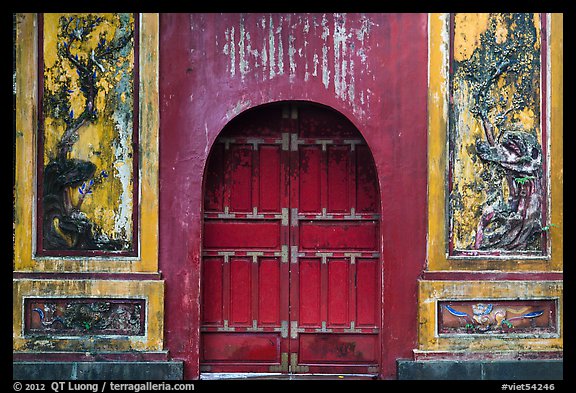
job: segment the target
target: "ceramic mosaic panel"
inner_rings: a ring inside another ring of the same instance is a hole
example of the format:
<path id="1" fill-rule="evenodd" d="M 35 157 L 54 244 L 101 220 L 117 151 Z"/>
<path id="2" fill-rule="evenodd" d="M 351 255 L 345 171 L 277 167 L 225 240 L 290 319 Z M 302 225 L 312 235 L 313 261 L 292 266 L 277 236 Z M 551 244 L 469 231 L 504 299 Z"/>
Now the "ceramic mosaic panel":
<path id="1" fill-rule="evenodd" d="M 531 334 L 558 333 L 557 318 L 557 306 L 555 300 L 539 300 L 513 301 L 499 300 L 493 301 L 485 300 L 477 301 L 438 301 L 438 334 L 501 334 L 505 335 L 516 334 Z"/>
<path id="2" fill-rule="evenodd" d="M 24 300 L 25 324 L 24 329 L 25 335 L 50 335 L 51 337 L 64 336 L 98 335 L 119 335 L 136 336 L 143 335 L 145 331 L 145 300 L 141 299 L 81 299 L 47 298 L 39 299 L 29 298 Z"/>
<path id="3" fill-rule="evenodd" d="M 545 256 L 548 252 L 548 232 L 555 225 L 547 221 L 548 198 L 547 185 L 547 132 L 545 120 L 545 60 L 543 22 L 540 14 L 456 14 L 451 17 L 451 63 L 449 150 L 449 192 L 450 254 L 458 256 Z"/>
<path id="4" fill-rule="evenodd" d="M 137 63 L 137 21 L 134 14 L 44 14 L 39 17 L 39 93 L 40 121 L 38 159 L 38 206 L 39 218 L 37 252 L 42 255 L 75 255 L 112 254 L 133 255 L 137 249 L 135 233 L 138 189 L 138 104 Z"/>

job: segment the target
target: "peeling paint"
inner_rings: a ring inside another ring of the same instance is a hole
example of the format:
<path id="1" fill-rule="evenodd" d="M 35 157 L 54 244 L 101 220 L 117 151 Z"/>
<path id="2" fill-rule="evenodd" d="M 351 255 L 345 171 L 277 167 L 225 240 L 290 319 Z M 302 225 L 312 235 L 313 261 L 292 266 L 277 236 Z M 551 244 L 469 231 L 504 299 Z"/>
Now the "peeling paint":
<path id="1" fill-rule="evenodd" d="M 230 120 L 239 114 L 243 111 L 251 107 L 251 101 L 239 100 L 236 105 L 229 110 L 226 114 L 227 121 L 228 120 Z"/>
<path id="2" fill-rule="evenodd" d="M 369 77 L 371 72 L 367 63 L 367 54 L 370 49 L 370 30 L 375 23 L 366 17 L 356 18 L 349 20 L 347 14 L 297 15 L 268 15 L 253 19 L 247 13 L 239 16 L 237 24 L 227 26 L 220 52 L 226 56 L 226 72 L 230 78 L 240 78 L 241 82 L 249 84 L 251 80 L 271 80 L 287 75 L 290 85 L 299 81 L 314 83 L 321 82 L 326 90 L 331 91 L 334 96 L 348 104 L 356 115 L 360 117 L 364 116 L 371 97 L 369 91 L 357 91 L 356 76 Z M 216 45 L 220 42 L 216 37 Z"/>

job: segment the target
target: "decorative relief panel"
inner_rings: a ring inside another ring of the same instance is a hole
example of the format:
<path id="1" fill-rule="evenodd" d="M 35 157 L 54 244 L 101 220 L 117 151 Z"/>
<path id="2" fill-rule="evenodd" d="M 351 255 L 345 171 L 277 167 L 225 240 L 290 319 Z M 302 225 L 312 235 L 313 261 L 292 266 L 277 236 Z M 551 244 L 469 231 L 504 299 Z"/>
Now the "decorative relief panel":
<path id="1" fill-rule="evenodd" d="M 14 272 L 156 272 L 158 264 L 158 37 L 158 14 L 105 13 L 15 14 L 15 89 L 16 109 L 15 151 Z"/>
<path id="2" fill-rule="evenodd" d="M 501 13 L 457 13 L 452 14 L 430 14 L 429 54 L 428 145 L 428 271 L 563 271 L 563 144 L 563 14 Z"/>
<path id="3" fill-rule="evenodd" d="M 72 251 L 95 251 L 133 253 L 135 249 L 134 223 L 138 192 L 137 149 L 138 131 L 137 119 L 138 85 L 135 80 L 137 66 L 135 54 L 138 31 L 133 14 L 53 14 L 40 15 L 40 87 L 39 174 L 39 226 L 38 253 L 49 255 L 65 255 Z"/>
<path id="4" fill-rule="evenodd" d="M 554 224 L 547 223 L 547 133 L 544 108 L 545 88 L 545 58 L 542 50 L 543 42 L 541 14 L 457 14 L 452 15 L 451 71 L 449 144 L 450 250 L 451 255 L 547 255 L 547 232 Z"/>
<path id="5" fill-rule="evenodd" d="M 462 351 L 467 354 L 474 352 L 483 353 L 488 352 L 505 356 L 524 351 L 542 351 L 558 353 L 563 350 L 563 285 L 562 281 L 552 280 L 525 281 L 517 280 L 420 280 L 419 285 L 419 305 L 418 316 L 419 336 L 418 353 L 442 353 L 447 354 Z"/>
<path id="6" fill-rule="evenodd" d="M 84 352 L 163 351 L 164 320 L 164 282 L 160 280 L 124 280 L 104 279 L 80 280 L 68 278 L 64 279 L 13 279 L 13 353 L 52 351 L 75 352 Z"/>
<path id="7" fill-rule="evenodd" d="M 141 299 L 73 299 L 55 298 L 33 299 L 24 299 L 25 320 L 24 335 L 41 335 L 48 334 L 52 337 L 63 336 L 92 335 L 116 335 L 135 336 L 144 335 L 145 319 L 145 300 Z"/>
<path id="8" fill-rule="evenodd" d="M 499 334 L 508 335 L 525 334 L 538 335 L 558 332 L 556 304 L 555 300 L 539 300 L 517 301 L 495 300 L 497 301 L 482 300 L 478 301 L 438 301 L 438 331 L 439 335 L 460 334 Z"/>

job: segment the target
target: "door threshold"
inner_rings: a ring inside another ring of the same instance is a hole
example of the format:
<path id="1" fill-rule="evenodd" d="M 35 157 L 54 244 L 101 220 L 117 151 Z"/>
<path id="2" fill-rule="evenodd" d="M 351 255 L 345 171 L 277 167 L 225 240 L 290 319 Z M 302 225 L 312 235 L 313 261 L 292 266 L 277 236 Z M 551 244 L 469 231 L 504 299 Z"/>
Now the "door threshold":
<path id="1" fill-rule="evenodd" d="M 272 373 L 200 373 L 200 379 L 203 380 L 271 380 L 373 380 L 378 378 L 378 376 L 374 374 L 294 374 Z"/>

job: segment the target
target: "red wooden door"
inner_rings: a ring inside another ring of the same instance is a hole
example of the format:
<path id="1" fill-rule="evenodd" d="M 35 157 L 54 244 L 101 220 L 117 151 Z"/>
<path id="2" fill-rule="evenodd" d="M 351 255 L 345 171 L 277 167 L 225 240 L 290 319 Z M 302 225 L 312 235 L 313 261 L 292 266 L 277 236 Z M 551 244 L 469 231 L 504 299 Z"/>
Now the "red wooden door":
<path id="1" fill-rule="evenodd" d="M 379 198 L 372 156 L 360 134 L 349 121 L 333 111 L 310 104 L 293 104 L 272 105 L 250 111 L 232 121 L 217 140 L 209 159 L 205 185 L 200 370 L 212 372 L 351 373 L 377 373 L 380 356 L 380 320 L 381 268 L 379 250 Z"/>

